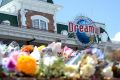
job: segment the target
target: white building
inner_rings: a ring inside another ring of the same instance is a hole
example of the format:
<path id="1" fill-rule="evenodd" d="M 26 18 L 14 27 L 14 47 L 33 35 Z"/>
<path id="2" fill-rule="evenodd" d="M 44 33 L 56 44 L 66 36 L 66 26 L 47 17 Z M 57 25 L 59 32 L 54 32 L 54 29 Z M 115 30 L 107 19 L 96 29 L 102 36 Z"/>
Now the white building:
<path id="1" fill-rule="evenodd" d="M 54 3 L 52 0 L 2 0 L 1 6 L 0 9 L 0 36 L 1 40 L 5 40 L 9 41 L 14 40 L 21 42 L 22 42 L 35 38 L 36 40 L 35 39 L 34 43 L 47 44 L 51 42 L 56 41 L 56 39 L 62 40 L 61 41 L 61 42 L 71 46 L 78 46 L 76 39 L 72 38 L 68 38 L 68 36 L 66 36 L 68 29 L 68 25 L 65 24 L 57 23 L 55 19 L 57 13 L 62 6 L 55 4 Z M 101 23 L 96 23 L 97 26 L 102 27 L 106 25 Z M 60 34 L 62 33 L 63 35 Z"/>

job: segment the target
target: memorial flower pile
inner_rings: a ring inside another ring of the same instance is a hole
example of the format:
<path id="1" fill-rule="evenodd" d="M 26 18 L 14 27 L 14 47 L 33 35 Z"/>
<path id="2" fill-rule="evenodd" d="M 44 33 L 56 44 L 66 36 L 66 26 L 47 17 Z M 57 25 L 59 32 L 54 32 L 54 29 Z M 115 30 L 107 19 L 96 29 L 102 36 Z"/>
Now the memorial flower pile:
<path id="1" fill-rule="evenodd" d="M 61 46 L 62 46 L 60 42 L 54 42 L 46 46 L 44 45 L 37 46 L 33 45 L 24 45 L 21 47 L 16 43 L 18 42 L 12 42 L 10 45 L 0 44 L 0 50 L 1 54 L 0 57 L 1 67 L 0 78 L 2 74 L 3 75 L 9 77 L 9 76 L 16 77 L 33 77 L 37 79 L 45 78 L 46 79 L 56 78 L 58 80 L 61 78 L 67 80 L 75 80 L 79 79 L 84 80 L 98 80 L 111 79 L 114 77 L 118 77 L 120 76 L 119 55 L 120 50 L 118 49 L 106 55 L 99 49 L 95 48 L 91 48 L 79 51 L 75 51 L 67 46 L 66 46 L 62 48 Z M 112 56 L 113 54 L 117 54 L 113 56 Z M 60 53 L 61 55 L 61 56 L 59 55 Z"/>

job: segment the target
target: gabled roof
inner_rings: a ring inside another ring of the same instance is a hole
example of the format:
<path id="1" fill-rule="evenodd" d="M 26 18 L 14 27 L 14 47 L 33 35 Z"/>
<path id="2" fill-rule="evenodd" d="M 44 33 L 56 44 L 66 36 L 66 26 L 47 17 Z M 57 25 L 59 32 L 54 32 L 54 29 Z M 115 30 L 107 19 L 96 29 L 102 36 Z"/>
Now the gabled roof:
<path id="1" fill-rule="evenodd" d="M 2 6 L 3 6 L 12 1 L 13 0 L 2 0 L 1 5 Z"/>
<path id="2" fill-rule="evenodd" d="M 0 7 L 1 6 L 3 6 L 12 1 L 14 0 L 2 0 Z M 53 5 L 53 0 L 47 0 L 48 3 L 52 3 Z"/>

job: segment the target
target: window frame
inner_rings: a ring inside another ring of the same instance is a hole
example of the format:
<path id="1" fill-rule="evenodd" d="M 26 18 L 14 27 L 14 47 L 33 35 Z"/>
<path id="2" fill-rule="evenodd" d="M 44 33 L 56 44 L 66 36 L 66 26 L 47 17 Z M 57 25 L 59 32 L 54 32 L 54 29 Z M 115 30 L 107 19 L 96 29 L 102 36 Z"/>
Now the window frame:
<path id="1" fill-rule="evenodd" d="M 32 21 L 32 27 L 36 29 L 40 28 L 39 27 L 39 19 L 35 19 L 33 20 Z"/>
<path id="2" fill-rule="evenodd" d="M 12 23 L 8 20 L 3 20 L 1 23 L 2 25 L 6 25 L 10 26 L 11 24 Z"/>
<path id="3" fill-rule="evenodd" d="M 46 18 L 40 15 L 35 15 L 31 17 L 32 22 L 32 28 L 34 28 L 33 24 L 34 25 L 33 21 L 38 20 L 40 21 L 37 23 L 39 23 L 39 27 L 34 29 L 47 30 L 48 30 L 48 26 L 49 20 Z M 42 26 L 41 25 L 45 25 L 45 28 Z M 45 23 L 46 24 L 44 24 L 44 23 Z"/>

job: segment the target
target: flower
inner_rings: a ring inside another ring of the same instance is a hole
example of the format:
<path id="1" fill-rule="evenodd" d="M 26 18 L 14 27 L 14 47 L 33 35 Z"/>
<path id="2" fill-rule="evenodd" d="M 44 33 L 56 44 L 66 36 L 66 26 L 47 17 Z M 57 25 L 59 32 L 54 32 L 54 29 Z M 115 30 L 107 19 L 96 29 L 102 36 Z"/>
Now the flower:
<path id="1" fill-rule="evenodd" d="M 103 69 L 101 74 L 105 77 L 108 78 L 112 78 L 113 76 L 112 66 L 108 66 Z"/>
<path id="2" fill-rule="evenodd" d="M 2 63 L 3 64 L 5 69 L 9 71 L 15 71 L 16 69 L 16 61 L 12 58 L 6 57 L 8 58 L 3 58 Z"/>
<path id="3" fill-rule="evenodd" d="M 92 76 L 95 72 L 95 67 L 94 66 L 90 64 L 87 64 L 83 66 L 80 68 L 80 74 L 82 77 L 83 78 L 88 78 Z"/>
<path id="4" fill-rule="evenodd" d="M 83 66 L 87 64 L 92 64 L 90 65 L 96 66 L 98 62 L 97 57 L 96 59 L 96 55 L 86 54 L 82 56 L 81 63 L 80 65 Z"/>
<path id="5" fill-rule="evenodd" d="M 19 57 L 19 56 L 24 55 L 28 55 L 28 53 L 26 52 L 15 51 L 11 53 L 9 57 L 13 60 L 15 61 L 16 64 L 17 62 L 17 61 Z"/>
<path id="6" fill-rule="evenodd" d="M 15 60 L 17 64 L 17 60 L 20 53 L 20 51 L 15 51 L 11 53 L 9 57 L 10 57 L 14 60 Z"/>
<path id="7" fill-rule="evenodd" d="M 26 52 L 31 53 L 29 52 L 33 51 L 34 47 L 31 45 L 24 45 L 21 49 L 22 52 Z"/>
<path id="8" fill-rule="evenodd" d="M 45 45 L 40 45 L 42 46 L 38 47 L 38 51 L 42 51 L 45 47 Z"/>
<path id="9" fill-rule="evenodd" d="M 9 71 L 15 71 L 16 69 L 16 64 L 14 60 L 10 59 L 7 65 L 8 72 Z"/>
<path id="10" fill-rule="evenodd" d="M 48 66 L 53 65 L 53 64 L 57 59 L 57 57 L 53 56 L 51 57 L 47 56 L 46 55 L 43 59 L 45 65 Z"/>
<path id="11" fill-rule="evenodd" d="M 35 46 L 33 52 L 29 55 L 32 57 L 36 60 L 39 65 L 40 57 L 40 52 L 38 50 L 37 46 Z"/>
<path id="12" fill-rule="evenodd" d="M 48 49 L 52 49 L 52 54 L 53 56 L 57 56 L 58 55 L 56 54 L 61 52 L 61 47 L 62 43 L 60 42 L 54 42 L 50 44 L 47 46 Z"/>
<path id="13" fill-rule="evenodd" d="M 17 66 L 17 70 L 24 73 L 28 75 L 34 75 L 36 71 L 37 67 L 36 62 L 36 60 L 30 56 L 27 56 L 23 55 L 19 57 L 17 63 L 16 68 Z"/>

